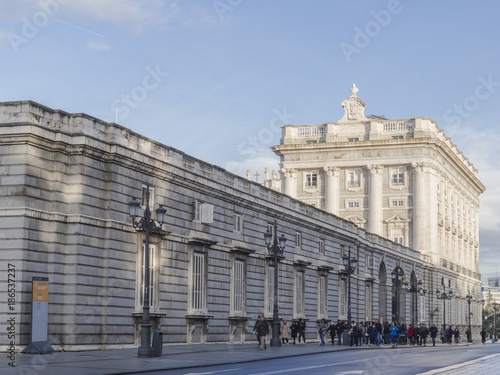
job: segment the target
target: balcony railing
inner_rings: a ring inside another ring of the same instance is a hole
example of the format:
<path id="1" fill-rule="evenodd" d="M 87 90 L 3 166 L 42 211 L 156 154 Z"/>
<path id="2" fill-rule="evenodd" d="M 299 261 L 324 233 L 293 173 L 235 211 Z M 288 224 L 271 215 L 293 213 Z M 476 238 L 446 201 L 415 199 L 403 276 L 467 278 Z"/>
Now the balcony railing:
<path id="1" fill-rule="evenodd" d="M 415 121 L 412 119 L 408 120 L 400 120 L 384 122 L 384 132 L 410 132 L 414 130 Z"/>

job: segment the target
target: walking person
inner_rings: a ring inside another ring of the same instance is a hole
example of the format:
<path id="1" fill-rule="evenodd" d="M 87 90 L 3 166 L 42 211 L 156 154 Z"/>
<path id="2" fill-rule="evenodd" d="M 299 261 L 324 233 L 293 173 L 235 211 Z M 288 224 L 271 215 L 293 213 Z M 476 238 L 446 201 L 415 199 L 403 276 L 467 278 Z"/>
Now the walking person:
<path id="1" fill-rule="evenodd" d="M 266 337 L 269 333 L 269 326 L 268 322 L 264 319 L 264 316 L 261 316 L 261 317 L 258 323 L 257 322 L 256 330 L 259 335 L 260 339 L 260 350 L 267 349 L 267 346 L 265 341 Z"/>
<path id="2" fill-rule="evenodd" d="M 325 341 L 324 339 L 326 331 L 328 328 L 327 323 L 326 325 L 325 319 L 321 319 L 320 323 L 318 325 L 318 333 L 320 336 L 320 341 L 321 339 L 320 346 L 324 346 L 325 345 Z"/>
<path id="3" fill-rule="evenodd" d="M 379 321 L 378 320 L 376 324 L 375 322 L 375 327 L 377 331 L 377 335 L 376 338 L 377 342 L 377 346 L 380 346 L 381 341 L 383 332 L 383 327 L 381 322 Z"/>
<path id="4" fill-rule="evenodd" d="M 455 340 L 455 344 L 458 344 L 459 342 L 460 337 L 460 333 L 458 329 L 458 328 L 457 326 L 453 332 L 454 340 Z"/>
<path id="5" fill-rule="evenodd" d="M 391 341 L 393 345 L 392 344 L 393 349 L 397 344 L 397 339 L 398 329 L 395 323 L 396 322 L 392 322 L 390 328 Z"/>
<path id="6" fill-rule="evenodd" d="M 482 340 L 483 345 L 485 345 L 486 339 L 486 332 L 483 326 L 482 329 L 480 332 L 481 338 L 481 342 Z"/>
<path id="7" fill-rule="evenodd" d="M 429 334 L 429 330 L 426 326 L 425 324 L 421 324 L 420 332 L 421 338 L 421 345 L 426 346 L 426 342 L 428 334 Z"/>
<path id="8" fill-rule="evenodd" d="M 342 335 L 344 330 L 346 326 L 344 322 L 340 320 L 339 319 L 336 325 L 336 329 L 338 340 L 338 345 L 342 345 Z"/>
<path id="9" fill-rule="evenodd" d="M 305 332 L 306 330 L 306 322 L 301 318 L 299 318 L 298 327 L 298 341 L 300 345 L 302 337 L 304 345 L 306 344 Z"/>
<path id="10" fill-rule="evenodd" d="M 295 346 L 298 333 L 298 323 L 294 321 L 293 320 L 290 328 L 291 334 L 291 336 L 293 340 L 293 346 L 294 344 Z"/>
<path id="11" fill-rule="evenodd" d="M 436 343 L 436 341 L 437 334 L 438 330 L 437 327 L 433 324 L 430 329 L 430 333 L 433 345 L 434 347 Z"/>
<path id="12" fill-rule="evenodd" d="M 330 334 L 331 341 L 331 345 L 333 345 L 335 344 L 336 330 L 336 326 L 332 321 L 328 327 L 326 332 Z"/>
<path id="13" fill-rule="evenodd" d="M 287 324 L 287 319 L 283 320 L 283 323 L 281 327 L 282 345 L 283 343 L 284 345 L 289 343 L 288 334 L 289 330 L 289 326 Z"/>
<path id="14" fill-rule="evenodd" d="M 377 345 L 377 338 L 378 334 L 375 323 L 372 323 L 371 327 L 369 328 L 369 332 L 370 346 L 372 347 Z"/>
<path id="15" fill-rule="evenodd" d="M 452 342 L 453 332 L 454 332 L 451 326 L 449 326 L 446 333 L 447 340 L 448 344 L 452 344 Z"/>
<path id="16" fill-rule="evenodd" d="M 408 333 L 409 341 L 410 345 L 414 345 L 414 327 L 413 329 L 412 324 L 409 324 Z"/>
<path id="17" fill-rule="evenodd" d="M 384 327 L 384 344 L 389 344 L 390 342 L 390 326 L 388 322 L 385 322 Z"/>
<path id="18" fill-rule="evenodd" d="M 261 318 L 261 315 L 259 314 L 257 319 L 254 325 L 253 332 L 254 335 L 255 333 L 258 343 L 259 347 L 260 345 L 260 336 L 257 331 L 257 326 Z"/>

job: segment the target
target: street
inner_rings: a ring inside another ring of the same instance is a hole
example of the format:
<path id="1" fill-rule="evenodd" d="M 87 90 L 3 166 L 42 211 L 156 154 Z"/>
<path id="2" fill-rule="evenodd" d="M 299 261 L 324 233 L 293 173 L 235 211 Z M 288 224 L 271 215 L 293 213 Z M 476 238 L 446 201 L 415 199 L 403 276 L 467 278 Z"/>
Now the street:
<path id="1" fill-rule="evenodd" d="M 307 355 L 245 363 L 178 370 L 151 372 L 147 374 L 182 375 L 215 375 L 219 374 L 244 375 L 304 374 L 360 374 L 367 375 L 382 374 L 386 375 L 441 374 L 467 375 L 473 372 L 479 374 L 496 373 L 500 365 L 500 345 L 476 345 L 459 347 L 410 347 L 404 346 L 400 348 L 368 348 Z M 257 358 L 261 353 L 256 350 L 255 357 Z"/>

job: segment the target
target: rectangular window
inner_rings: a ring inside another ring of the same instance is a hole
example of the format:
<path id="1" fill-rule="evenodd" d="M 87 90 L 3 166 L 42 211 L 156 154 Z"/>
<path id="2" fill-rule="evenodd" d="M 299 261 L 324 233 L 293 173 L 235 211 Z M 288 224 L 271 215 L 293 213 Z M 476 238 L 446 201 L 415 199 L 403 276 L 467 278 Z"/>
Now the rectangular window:
<path id="1" fill-rule="evenodd" d="M 302 247 L 302 236 L 300 232 L 296 232 L 296 247 Z"/>
<path id="2" fill-rule="evenodd" d="M 308 188 L 317 188 L 318 184 L 318 177 L 317 173 L 305 173 L 305 187 Z"/>
<path id="3" fill-rule="evenodd" d="M 319 253 L 324 255 L 325 253 L 325 241 L 323 240 L 319 240 Z"/>
<path id="4" fill-rule="evenodd" d="M 234 223 L 234 231 L 237 233 L 243 233 L 243 220 L 242 215 L 238 214 L 235 214 L 234 217 L 235 222 Z"/>
<path id="5" fill-rule="evenodd" d="M 359 137 L 355 137 L 351 138 L 348 138 L 348 142 L 355 142 L 359 141 Z"/>
<path id="6" fill-rule="evenodd" d="M 318 290 L 319 290 L 318 297 L 318 318 L 320 319 L 325 318 L 326 320 L 327 316 L 327 276 L 325 275 L 320 275 L 319 278 L 319 283 Z"/>
<path id="7" fill-rule="evenodd" d="M 209 224 L 213 223 L 213 204 L 203 203 L 199 200 L 195 200 L 194 205 L 194 221 L 196 222 Z"/>
<path id="8" fill-rule="evenodd" d="M 395 242 L 399 244 L 404 245 L 403 237 L 395 237 L 394 239 L 394 243 Z"/>
<path id="9" fill-rule="evenodd" d="M 353 208 L 360 208 L 360 201 L 348 201 L 348 208 L 352 209 Z"/>
<path id="10" fill-rule="evenodd" d="M 339 278 L 340 287 L 339 300 L 339 318 L 344 321 L 347 317 L 347 281 L 342 279 L 343 278 Z"/>
<path id="11" fill-rule="evenodd" d="M 347 183 L 348 187 L 359 187 L 360 185 L 360 171 L 358 170 L 354 170 L 356 171 L 348 171 L 347 177 L 348 179 Z"/>
<path id="12" fill-rule="evenodd" d="M 156 245 L 150 245 L 149 250 L 149 290 L 149 305 L 152 310 L 157 310 L 158 305 L 157 300 L 157 292 L 158 294 L 157 285 L 156 275 L 157 261 L 157 249 Z M 141 263 L 140 288 L 140 292 L 138 298 L 138 308 L 142 308 L 144 301 L 144 278 L 145 254 L 145 243 L 143 243 L 142 250 L 141 259 Z"/>
<path id="13" fill-rule="evenodd" d="M 405 200 L 403 199 L 392 199 L 391 202 L 391 206 L 394 207 L 404 207 L 405 205 Z"/>
<path id="14" fill-rule="evenodd" d="M 404 185 L 405 181 L 404 180 L 405 168 L 394 168 L 396 169 L 392 169 L 392 185 Z"/>
<path id="15" fill-rule="evenodd" d="M 365 301 L 364 305 L 365 309 L 365 321 L 371 321 L 372 319 L 372 285 L 371 283 L 367 283 L 365 289 Z"/>
<path id="16" fill-rule="evenodd" d="M 403 136 L 401 135 L 399 136 L 393 136 L 392 139 L 403 139 Z"/>
<path id="17" fill-rule="evenodd" d="M 267 316 L 272 316 L 273 312 L 274 302 L 274 283 L 275 277 L 274 273 L 275 269 L 274 266 L 269 263 L 267 269 L 268 270 L 267 274 L 267 278 L 266 301 L 265 311 Z"/>
<path id="18" fill-rule="evenodd" d="M 233 281 L 232 306 L 233 314 L 240 315 L 244 314 L 245 310 L 245 284 L 245 261 L 239 260 L 235 260 L 233 268 L 233 276 L 232 283 Z"/>
<path id="19" fill-rule="evenodd" d="M 192 274 L 191 297 L 190 302 L 191 306 L 190 310 L 193 312 L 206 312 L 206 257 L 204 253 L 193 252 L 192 265 Z"/>
<path id="20" fill-rule="evenodd" d="M 304 272 L 302 271 L 297 270 L 296 273 L 295 297 L 295 318 L 304 317 Z"/>

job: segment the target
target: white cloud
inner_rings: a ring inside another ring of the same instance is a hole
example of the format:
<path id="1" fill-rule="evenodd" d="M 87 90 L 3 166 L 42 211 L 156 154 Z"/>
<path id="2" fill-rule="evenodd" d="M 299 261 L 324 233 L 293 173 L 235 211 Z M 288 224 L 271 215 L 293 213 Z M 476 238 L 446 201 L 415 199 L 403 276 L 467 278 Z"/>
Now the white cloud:
<path id="1" fill-rule="evenodd" d="M 111 48 L 112 47 L 108 44 L 104 42 L 100 42 L 90 41 L 87 44 L 87 48 L 90 50 L 105 51 L 109 51 Z"/>

